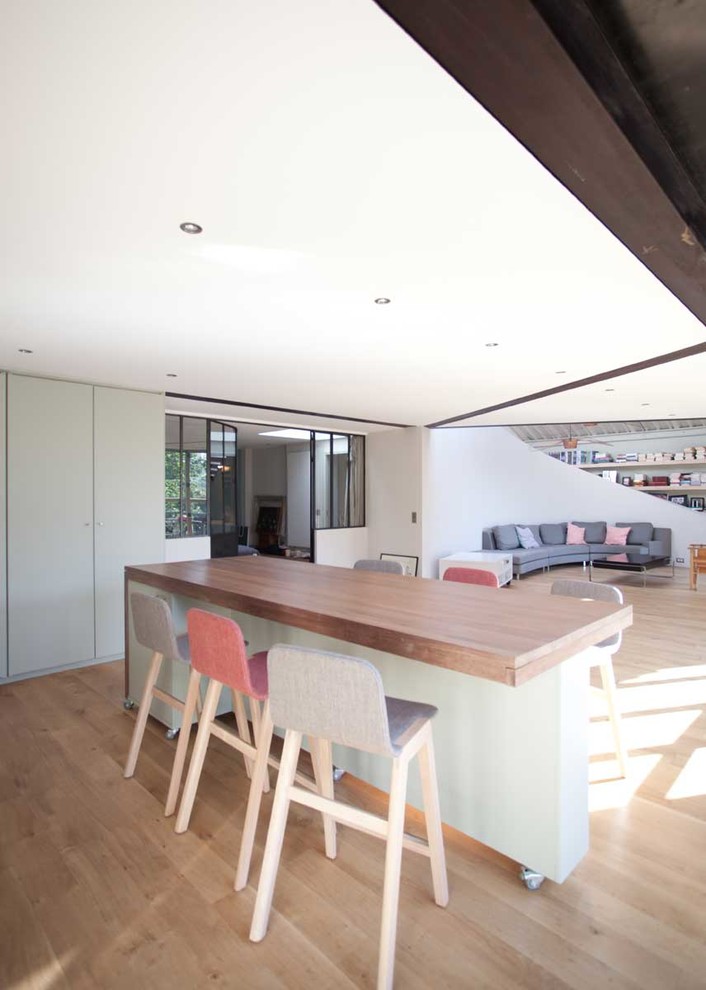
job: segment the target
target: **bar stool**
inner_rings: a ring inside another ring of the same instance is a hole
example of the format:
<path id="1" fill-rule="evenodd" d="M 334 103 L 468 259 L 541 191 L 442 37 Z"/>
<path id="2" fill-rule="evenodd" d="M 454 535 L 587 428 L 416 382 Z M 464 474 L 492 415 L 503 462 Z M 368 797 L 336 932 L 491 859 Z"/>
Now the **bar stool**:
<path id="1" fill-rule="evenodd" d="M 145 682 L 123 776 L 130 779 L 134 774 L 152 701 L 157 698 L 183 714 L 180 734 L 172 770 L 164 815 L 172 814 L 182 775 L 185 753 L 185 742 L 188 738 L 193 712 L 187 713 L 184 702 L 157 687 L 156 683 L 164 660 L 186 664 L 190 663 L 188 635 L 176 636 L 170 609 L 164 600 L 155 596 L 135 592 L 130 595 L 130 600 L 135 636 L 139 643 L 152 651 L 152 658 Z"/>
<path id="2" fill-rule="evenodd" d="M 211 678 L 206 691 L 197 734 L 175 826 L 176 833 L 183 833 L 188 827 L 210 737 L 214 735 L 243 754 L 248 775 L 252 776 L 252 768 L 258 752 L 257 746 L 261 725 L 261 702 L 265 702 L 268 695 L 267 654 L 264 650 L 248 657 L 241 629 L 233 620 L 218 614 L 195 608 L 187 612 L 187 623 L 192 665 L 185 705 L 185 717 L 194 710 L 198 696 L 201 675 Z M 215 721 L 218 703 L 224 686 L 231 689 L 238 728 L 237 734 Z M 243 701 L 244 694 L 249 697 L 255 744 L 251 742 Z M 269 780 L 266 771 L 261 780 L 261 789 L 269 791 Z M 237 711 L 242 712 L 242 723 Z"/>
<path id="3" fill-rule="evenodd" d="M 360 559 L 354 563 L 353 568 L 363 570 L 385 573 L 390 573 L 404 575 L 404 567 L 399 561 L 371 559 Z"/>
<path id="4" fill-rule="evenodd" d="M 336 858 L 336 821 L 386 839 L 385 870 L 377 988 L 392 987 L 396 938 L 402 847 L 430 857 L 435 902 L 440 906 L 448 904 L 448 888 L 430 720 L 438 710 L 429 705 L 385 697 L 379 671 L 366 660 L 321 651 L 278 645 L 270 650 L 268 662 L 271 713 L 274 723 L 286 730 L 280 770 L 275 793 L 249 939 L 260 942 L 266 933 L 290 800 L 317 810 L 324 816 L 325 850 L 328 858 Z M 294 774 L 303 734 L 308 736 L 321 771 L 330 760 L 330 742 L 393 758 L 388 815 L 386 819 L 335 800 L 330 774 L 322 772 L 326 793 L 314 795 L 294 785 Z M 404 834 L 405 805 L 409 762 L 418 754 L 427 834 L 427 841 Z M 259 770 L 257 766 L 253 775 L 253 786 Z"/>
<path id="5" fill-rule="evenodd" d="M 444 571 L 443 580 L 491 587 L 499 589 L 500 585 L 498 576 L 493 572 L 479 568 L 451 567 Z"/>
<path id="6" fill-rule="evenodd" d="M 620 648 L 622 641 L 622 631 L 595 645 L 600 656 L 592 666 L 598 666 L 614 739 L 615 749 L 620 775 L 626 778 L 628 756 L 623 736 L 612 657 Z M 553 581 L 550 593 L 576 598 L 607 601 L 623 605 L 623 594 L 619 588 L 607 584 L 565 579 Z"/>

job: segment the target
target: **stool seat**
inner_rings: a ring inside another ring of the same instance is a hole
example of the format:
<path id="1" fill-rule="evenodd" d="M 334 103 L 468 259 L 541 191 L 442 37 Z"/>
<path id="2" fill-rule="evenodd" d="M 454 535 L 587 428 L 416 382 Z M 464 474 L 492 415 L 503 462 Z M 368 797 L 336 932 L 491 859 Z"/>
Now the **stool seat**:
<path id="1" fill-rule="evenodd" d="M 423 724 L 433 718 L 439 712 L 436 707 L 426 704 L 385 696 L 385 701 L 389 727 L 391 745 L 395 755 L 399 755 L 407 742 L 422 728 Z"/>
<path id="2" fill-rule="evenodd" d="M 267 651 L 261 651 L 248 658 L 248 662 L 252 691 L 251 697 L 253 697 L 260 701 L 266 700 L 268 695 L 267 656 Z"/>

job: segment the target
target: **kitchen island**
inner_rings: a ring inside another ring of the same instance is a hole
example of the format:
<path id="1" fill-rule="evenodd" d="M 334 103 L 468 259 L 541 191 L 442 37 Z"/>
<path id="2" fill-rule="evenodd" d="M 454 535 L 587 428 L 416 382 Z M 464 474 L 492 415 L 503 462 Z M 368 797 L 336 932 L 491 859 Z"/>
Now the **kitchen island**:
<path id="1" fill-rule="evenodd" d="M 133 638 L 129 618 L 129 590 L 139 590 L 168 598 L 179 629 L 189 606 L 206 607 L 231 616 L 241 625 L 252 652 L 283 642 L 366 657 L 380 669 L 387 694 L 437 705 L 434 731 L 442 820 L 557 882 L 564 881 L 588 849 L 588 670 L 593 646 L 632 623 L 631 607 L 551 596 L 520 595 L 503 590 L 260 557 L 246 557 L 126 567 L 126 693 L 138 697 L 147 657 Z M 335 746 L 334 761 L 340 767 L 387 791 L 389 783 L 389 760 Z M 179 695 L 185 693 L 185 671 L 176 670 L 165 687 Z M 421 807 L 419 782 L 410 780 L 409 802 Z M 167 710 L 156 701 L 152 713 L 169 724 Z"/>

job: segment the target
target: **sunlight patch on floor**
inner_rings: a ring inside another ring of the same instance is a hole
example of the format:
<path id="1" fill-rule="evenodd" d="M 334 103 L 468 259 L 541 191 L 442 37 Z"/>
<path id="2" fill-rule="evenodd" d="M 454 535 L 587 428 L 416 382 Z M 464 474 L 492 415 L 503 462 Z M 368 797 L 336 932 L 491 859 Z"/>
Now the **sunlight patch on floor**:
<path id="1" fill-rule="evenodd" d="M 622 684 L 618 691 L 618 704 L 622 714 L 681 708 L 692 708 L 696 705 L 706 705 L 706 679 L 692 679 L 624 688 Z M 597 703 L 591 700 L 591 714 Z"/>
<path id="2" fill-rule="evenodd" d="M 621 721 L 625 744 L 628 751 L 657 748 L 674 744 L 693 724 L 703 714 L 701 709 L 674 711 L 624 717 Z M 614 753 L 614 741 L 611 723 L 606 719 L 599 721 L 592 721 L 589 734 L 589 756 Z"/>
<path id="3" fill-rule="evenodd" d="M 694 750 L 677 778 L 668 791 L 666 796 L 668 800 L 674 800 L 699 796 L 706 794 L 706 746 Z"/>
<path id="4" fill-rule="evenodd" d="M 665 668 L 633 678 L 625 679 L 620 680 L 622 685 L 645 684 L 693 678 L 706 677 L 706 663 L 686 666 Z"/>
<path id="5" fill-rule="evenodd" d="M 589 764 L 589 811 L 593 812 L 626 807 L 641 785 L 654 770 L 662 759 L 661 754 L 648 754 L 642 756 L 630 757 L 628 763 L 628 778 L 618 778 L 618 769 L 616 760 L 596 761 Z"/>

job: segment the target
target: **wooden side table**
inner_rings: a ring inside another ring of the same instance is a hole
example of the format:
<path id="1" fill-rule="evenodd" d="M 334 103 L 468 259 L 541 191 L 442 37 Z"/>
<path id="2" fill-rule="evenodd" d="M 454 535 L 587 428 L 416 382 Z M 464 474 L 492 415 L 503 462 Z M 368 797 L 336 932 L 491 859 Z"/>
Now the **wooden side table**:
<path id="1" fill-rule="evenodd" d="M 690 554 L 690 590 L 697 590 L 697 578 L 699 573 L 706 573 L 706 544 L 693 544 L 689 546 Z"/>

